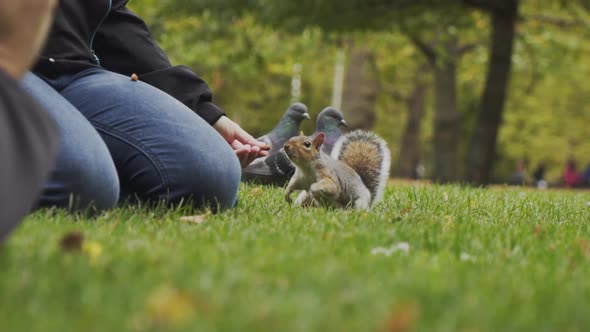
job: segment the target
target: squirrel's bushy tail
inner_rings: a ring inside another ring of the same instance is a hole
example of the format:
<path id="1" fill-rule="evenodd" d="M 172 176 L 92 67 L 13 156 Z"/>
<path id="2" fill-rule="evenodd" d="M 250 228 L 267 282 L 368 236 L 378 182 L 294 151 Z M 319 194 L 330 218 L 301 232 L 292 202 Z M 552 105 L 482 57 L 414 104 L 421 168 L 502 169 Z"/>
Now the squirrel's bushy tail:
<path id="1" fill-rule="evenodd" d="M 341 136 L 336 142 L 331 153 L 331 157 L 344 162 L 356 171 L 371 194 L 371 206 L 379 201 L 383 196 L 389 175 L 391 160 L 390 150 L 384 140 L 372 132 L 361 130 L 356 130 Z"/>

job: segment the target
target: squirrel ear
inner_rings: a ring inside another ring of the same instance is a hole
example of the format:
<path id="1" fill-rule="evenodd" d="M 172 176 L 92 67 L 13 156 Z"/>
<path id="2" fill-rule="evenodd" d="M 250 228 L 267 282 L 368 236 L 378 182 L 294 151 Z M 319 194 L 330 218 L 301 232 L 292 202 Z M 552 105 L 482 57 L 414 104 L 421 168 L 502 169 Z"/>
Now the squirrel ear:
<path id="1" fill-rule="evenodd" d="M 303 132 L 304 131 L 300 131 L 299 136 L 305 136 Z"/>
<path id="2" fill-rule="evenodd" d="M 314 145 L 315 148 L 319 150 L 324 141 L 325 136 L 324 133 L 320 132 L 314 139 L 313 141 Z"/>

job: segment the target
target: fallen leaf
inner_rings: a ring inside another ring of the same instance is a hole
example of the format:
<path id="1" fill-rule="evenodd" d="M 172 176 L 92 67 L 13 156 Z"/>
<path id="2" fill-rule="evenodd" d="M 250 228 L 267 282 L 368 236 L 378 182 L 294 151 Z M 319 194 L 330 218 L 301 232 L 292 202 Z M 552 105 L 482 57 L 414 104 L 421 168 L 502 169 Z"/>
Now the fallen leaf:
<path id="1" fill-rule="evenodd" d="M 544 235 L 546 231 L 545 228 L 540 225 L 536 224 L 533 230 L 533 233 L 537 236 Z"/>
<path id="2" fill-rule="evenodd" d="M 82 251 L 89 257 L 91 262 L 96 262 L 97 259 L 102 255 L 103 249 L 102 245 L 99 243 L 95 241 L 85 241 L 82 246 Z"/>
<path id="3" fill-rule="evenodd" d="M 407 214 L 412 210 L 412 206 L 409 206 L 407 207 L 400 212 L 401 215 L 404 216 Z"/>
<path id="4" fill-rule="evenodd" d="M 264 191 L 263 191 L 262 187 L 256 187 L 251 190 L 251 195 L 252 195 L 256 197 L 258 197 L 262 195 Z"/>
<path id="5" fill-rule="evenodd" d="M 145 304 L 145 309 L 149 320 L 159 326 L 163 326 L 182 327 L 191 321 L 199 311 L 207 314 L 212 314 L 212 309 L 210 305 L 201 301 L 192 294 L 187 291 L 168 285 L 162 285 L 152 291 L 147 298 Z"/>
<path id="6" fill-rule="evenodd" d="M 392 311 L 391 315 L 387 321 L 385 331 L 388 332 L 406 332 L 414 330 L 416 321 L 418 317 L 418 306 L 414 303 L 403 303 L 396 306 Z"/>
<path id="7" fill-rule="evenodd" d="M 188 222 L 190 223 L 201 224 L 205 222 L 208 217 L 212 214 L 211 211 L 207 211 L 207 212 L 201 215 L 187 216 L 180 217 L 180 221 Z"/>
<path id="8" fill-rule="evenodd" d="M 78 231 L 74 231 L 64 235 L 60 241 L 60 246 L 62 250 L 67 252 L 78 251 L 82 249 L 83 241 L 84 243 L 84 238 L 82 233 Z"/>

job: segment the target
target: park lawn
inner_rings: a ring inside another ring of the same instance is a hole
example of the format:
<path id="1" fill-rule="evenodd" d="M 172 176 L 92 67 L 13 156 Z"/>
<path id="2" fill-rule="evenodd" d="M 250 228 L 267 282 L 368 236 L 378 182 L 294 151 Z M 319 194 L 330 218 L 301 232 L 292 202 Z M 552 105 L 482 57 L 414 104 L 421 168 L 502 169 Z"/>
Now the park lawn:
<path id="1" fill-rule="evenodd" d="M 456 186 L 390 185 L 383 201 L 371 213 L 297 208 L 284 204 L 282 190 L 248 185 L 241 188 L 239 208 L 206 218 L 202 224 L 181 221 L 179 217 L 203 211 L 132 208 L 123 208 L 89 219 L 54 211 L 41 211 L 29 217 L 0 250 L 0 331 L 239 331 L 590 331 L 590 192 L 535 191 L 511 188 L 478 189 Z M 65 233 L 82 232 L 84 239 L 79 250 L 74 242 L 67 251 L 60 243 Z"/>

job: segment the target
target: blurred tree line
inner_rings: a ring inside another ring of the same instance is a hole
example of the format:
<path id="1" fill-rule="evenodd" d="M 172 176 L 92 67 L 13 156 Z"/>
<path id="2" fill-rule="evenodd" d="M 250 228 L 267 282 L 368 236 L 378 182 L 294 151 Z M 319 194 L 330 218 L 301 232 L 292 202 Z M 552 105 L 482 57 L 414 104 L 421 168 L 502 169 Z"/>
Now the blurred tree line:
<path id="1" fill-rule="evenodd" d="M 418 164 L 424 164 L 428 177 L 441 181 L 465 181 L 479 185 L 509 179 L 517 160 L 527 159 L 531 167 L 542 162 L 547 163 L 549 180 L 558 180 L 566 159 L 573 157 L 583 164 L 590 162 L 590 134 L 585 126 L 590 122 L 590 87 L 584 83 L 590 72 L 590 60 L 585 57 L 590 47 L 590 7 L 586 0 L 459 0 L 301 0 L 297 1 L 261 0 L 134 0 L 131 5 L 149 24 L 155 37 L 174 63 L 189 65 L 211 85 L 216 102 L 226 109 L 228 114 L 254 135 L 263 134 L 272 128 L 291 101 L 291 81 L 295 64 L 300 64 L 302 84 L 300 100 L 308 105 L 312 116 L 331 103 L 334 73 L 343 52 L 345 69 L 342 108 L 348 121 L 355 127 L 373 129 L 388 141 L 395 156 L 394 175 L 412 177 Z M 304 123 L 304 132 L 313 132 L 313 123 Z"/>

